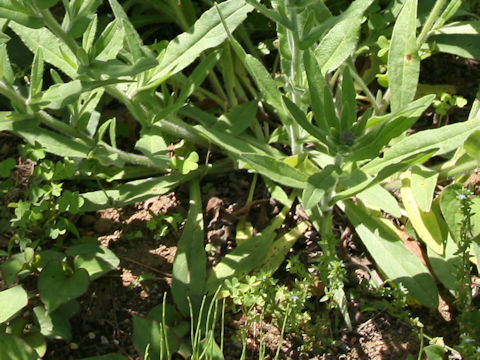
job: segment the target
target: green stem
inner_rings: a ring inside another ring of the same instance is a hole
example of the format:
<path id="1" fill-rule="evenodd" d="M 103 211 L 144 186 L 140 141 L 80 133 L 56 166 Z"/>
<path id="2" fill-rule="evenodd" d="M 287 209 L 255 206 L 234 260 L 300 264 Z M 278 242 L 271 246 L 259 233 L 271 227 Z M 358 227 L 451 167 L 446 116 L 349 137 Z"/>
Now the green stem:
<path id="1" fill-rule="evenodd" d="M 417 39 L 417 48 L 419 49 L 426 40 L 436 21 L 438 17 L 446 2 L 446 0 L 437 0 L 428 17 Z"/>
<path id="2" fill-rule="evenodd" d="M 374 95 L 371 92 L 368 87 L 363 80 L 361 76 L 359 76 L 351 60 L 347 62 L 347 66 L 349 67 L 351 75 L 357 83 L 362 89 L 362 90 L 365 94 L 370 100 L 371 103 L 375 110 L 375 113 L 378 114 L 380 113 L 380 109 L 379 105 L 376 100 Z"/>
<path id="3" fill-rule="evenodd" d="M 289 79 L 291 90 L 292 102 L 299 106 L 299 99 L 296 90 L 297 86 L 301 83 L 300 79 L 302 72 L 300 68 L 301 54 L 299 46 L 298 27 L 298 16 L 294 4 L 288 4 L 290 12 L 290 19 L 292 26 L 292 30 L 287 29 L 287 38 L 291 53 L 290 72 L 290 79 Z M 298 154 L 302 152 L 302 147 L 298 140 L 299 140 L 299 129 L 298 124 L 294 120 L 289 127 L 289 131 L 292 155 Z"/>
<path id="4" fill-rule="evenodd" d="M 63 41 L 70 49 L 74 54 L 77 54 L 79 46 L 75 40 L 70 36 L 66 33 L 48 9 L 44 10 L 40 10 L 40 12 L 46 25 L 48 26 L 53 33 L 63 40 Z"/>

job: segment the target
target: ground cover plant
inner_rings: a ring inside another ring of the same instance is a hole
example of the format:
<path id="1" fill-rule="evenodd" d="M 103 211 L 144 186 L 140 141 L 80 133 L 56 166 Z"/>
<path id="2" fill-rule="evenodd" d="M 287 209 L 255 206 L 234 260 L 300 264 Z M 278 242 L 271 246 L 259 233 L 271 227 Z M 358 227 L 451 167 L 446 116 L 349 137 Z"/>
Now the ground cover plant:
<path id="1" fill-rule="evenodd" d="M 477 358 L 480 350 L 479 311 L 475 293 L 480 253 L 480 202 L 476 172 L 480 159 L 480 103 L 474 94 L 468 99 L 451 87 L 419 83 L 421 62 L 441 52 L 478 61 L 478 5 L 476 1 L 361 0 L 336 2 L 307 0 L 159 1 L 4 0 L 0 5 L 0 130 L 3 138 L 15 135 L 15 153 L 5 144 L 0 164 L 1 205 L 0 358 L 31 359 L 46 357 L 53 340 L 73 341 L 71 322 L 81 310 L 80 299 L 92 284 L 119 267 L 120 257 L 97 237 L 84 234 L 80 219 L 106 209 L 120 209 L 174 192 L 183 193 L 188 206 L 183 215 L 151 212 L 146 228 L 156 241 L 175 235 L 176 254 L 171 271 L 170 289 L 145 316 L 134 315 L 132 340 L 139 356 L 148 359 L 223 359 L 224 355 L 226 311 L 240 311 L 246 324 L 261 327 L 267 320 L 280 330 L 276 348 L 268 351 L 262 339 L 255 358 L 292 356 L 282 352 L 282 339 L 288 334 L 302 334 L 295 350 L 303 356 L 322 356 L 339 344 L 333 333 L 354 329 L 356 320 L 351 308 L 366 294 L 376 300 L 364 305 L 363 313 L 385 312 L 407 324 L 419 336 L 418 358 Z M 446 344 L 439 334 L 428 334 L 412 309 L 436 309 L 448 300 L 454 310 L 458 334 L 455 343 Z M 218 197 L 205 201 L 211 187 L 221 186 L 214 181 L 229 173 L 248 180 L 241 209 L 226 211 Z M 358 243 L 370 261 L 356 287 L 347 286 L 349 274 L 341 244 L 347 238 Z M 211 240 L 210 228 L 222 220 L 230 225 L 222 244 Z M 465 117 L 449 122 L 448 111 L 461 106 L 469 110 Z M 122 235 L 122 241 L 145 242 L 143 230 Z M 267 217 L 254 217 L 256 206 L 271 206 Z M 126 359 L 126 354 L 98 354 L 97 359 Z M 307 262 L 300 256 L 302 243 L 311 246 Z M 248 332 L 244 330 L 242 358 L 246 358 Z M 429 120 L 428 113 L 435 113 L 427 126 L 420 126 L 418 118 Z"/>

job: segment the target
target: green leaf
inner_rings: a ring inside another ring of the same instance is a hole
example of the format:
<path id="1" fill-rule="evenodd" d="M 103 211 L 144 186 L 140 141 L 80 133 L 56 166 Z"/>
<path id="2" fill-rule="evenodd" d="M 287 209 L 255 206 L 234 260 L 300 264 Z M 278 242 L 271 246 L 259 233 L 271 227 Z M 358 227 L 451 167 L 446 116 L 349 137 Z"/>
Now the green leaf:
<path id="1" fill-rule="evenodd" d="M 69 190 L 65 190 L 62 194 L 57 201 L 59 207 L 59 211 L 62 212 L 68 211 L 73 214 L 77 214 L 84 203 L 84 199 L 80 197 L 78 191 L 72 192 Z"/>
<path id="2" fill-rule="evenodd" d="M 74 80 L 67 83 L 61 83 L 52 85 L 39 97 L 38 97 L 31 102 L 32 105 L 37 105 L 41 108 L 61 109 L 75 102 L 81 94 L 98 88 L 117 83 L 129 81 L 122 79 L 110 79 L 106 80 L 85 82 L 78 80 Z"/>
<path id="3" fill-rule="evenodd" d="M 431 47 L 441 52 L 453 54 L 464 58 L 475 59 L 480 59 L 480 21 L 470 20 L 466 21 L 459 21 L 450 23 L 438 29 L 427 39 Z"/>
<path id="4" fill-rule="evenodd" d="M 348 67 L 346 67 L 343 72 L 342 85 L 342 102 L 341 125 L 341 131 L 343 132 L 351 130 L 352 126 L 356 122 L 357 118 L 356 111 L 356 93 L 353 80 Z"/>
<path id="5" fill-rule="evenodd" d="M 423 349 L 428 360 L 443 360 L 446 353 L 446 351 L 445 347 L 438 345 L 428 345 Z"/>
<path id="6" fill-rule="evenodd" d="M 340 180 L 340 185 L 346 189 L 336 194 L 333 199 L 332 204 L 340 200 L 348 198 L 357 194 L 374 185 L 378 184 L 389 177 L 406 169 L 415 164 L 424 162 L 429 159 L 432 155 L 436 153 L 436 149 L 435 149 L 419 153 L 404 159 L 397 163 L 390 164 L 382 168 L 378 173 L 373 176 L 368 176 L 368 174 L 361 169 L 356 169 L 347 176 Z"/>
<path id="7" fill-rule="evenodd" d="M 120 20 L 115 19 L 107 25 L 95 43 L 93 49 L 92 53 L 92 57 L 99 61 L 105 61 L 115 59 L 120 50 L 123 48 L 123 43 L 125 35 L 124 30 L 119 21 Z"/>
<path id="8" fill-rule="evenodd" d="M 43 55 L 40 47 L 35 54 L 32 65 L 30 81 L 30 98 L 32 98 L 38 94 L 42 91 L 44 67 Z"/>
<path id="9" fill-rule="evenodd" d="M 283 185 L 298 188 L 304 188 L 308 179 L 308 175 L 287 164 L 280 160 L 270 156 L 255 154 L 242 154 L 241 159 L 246 162 L 257 172 Z"/>
<path id="10" fill-rule="evenodd" d="M 399 218 L 402 216 L 402 211 L 396 199 L 390 192 L 383 188 L 380 184 L 376 184 L 358 193 L 356 197 L 363 201 L 367 207 L 373 209 L 377 208 L 387 212 L 393 216 Z"/>
<path id="11" fill-rule="evenodd" d="M 31 360 L 37 360 L 38 357 L 35 351 L 23 340 L 19 337 L 4 333 L 0 333 L 0 359 Z"/>
<path id="12" fill-rule="evenodd" d="M 349 56 L 353 54 L 358 42 L 360 26 L 362 21 L 362 15 L 357 15 L 357 16 L 343 20 L 338 23 L 332 28 L 328 32 L 321 40 L 318 46 L 315 48 L 314 53 L 323 74 L 325 74 L 334 70 L 340 66 Z"/>
<path id="13" fill-rule="evenodd" d="M 54 6 L 60 0 L 34 0 L 34 3 L 41 9 L 47 9 Z"/>
<path id="14" fill-rule="evenodd" d="M 91 280 L 94 280 L 119 266 L 120 262 L 119 258 L 109 249 L 99 244 L 91 243 L 73 245 L 66 250 L 66 254 L 74 258 L 75 269 L 86 269 Z"/>
<path id="15" fill-rule="evenodd" d="M 21 24 L 30 28 L 41 28 L 44 24 L 43 19 L 37 16 L 26 6 L 21 4 L 17 1 L 11 0 L 3 0 L 0 6 L 0 19 L 3 18 L 11 20 L 19 24 Z"/>
<path id="16" fill-rule="evenodd" d="M 26 292 L 21 285 L 18 285 L 13 287 L 6 290 L 0 291 L 0 323 L 4 323 L 12 318 L 23 308 L 28 304 L 28 296 Z"/>
<path id="17" fill-rule="evenodd" d="M 412 167 L 411 184 L 412 192 L 416 203 L 420 209 L 425 212 L 429 212 L 432 204 L 434 193 L 436 186 L 439 173 L 419 166 Z"/>
<path id="18" fill-rule="evenodd" d="M 44 357 L 47 350 L 47 343 L 45 338 L 40 332 L 36 331 L 32 331 L 27 335 L 23 337 L 25 341 L 31 348 L 35 350 L 39 357 L 42 358 Z"/>
<path id="19" fill-rule="evenodd" d="M 181 174 L 185 175 L 197 169 L 198 169 L 198 165 L 199 157 L 197 152 L 193 151 L 192 151 L 185 157 L 175 156 L 171 158 L 171 159 L 172 168 L 179 170 Z"/>
<path id="20" fill-rule="evenodd" d="M 158 65 L 158 61 L 154 58 L 150 57 L 142 57 L 130 65 L 116 59 L 106 60 L 108 61 L 95 60 L 91 61 L 88 66 L 79 68 L 79 74 L 85 73 L 95 78 L 101 78 L 102 75 L 107 75 L 113 78 L 117 78 L 121 76 L 134 76 Z"/>
<path id="21" fill-rule="evenodd" d="M 40 49 L 41 49 L 44 59 L 47 62 L 61 70 L 71 78 L 75 78 L 77 74 L 77 64 L 68 59 L 75 59 L 76 57 L 66 45 L 46 28 L 38 29 L 32 29 L 16 23 L 9 23 L 9 27 L 17 34 L 34 55 Z"/>
<path id="22" fill-rule="evenodd" d="M 68 317 L 66 316 L 60 311 L 49 312 L 42 306 L 38 306 L 33 309 L 33 312 L 36 320 L 41 330 L 41 334 L 49 338 L 54 339 L 61 339 L 69 341 L 72 339 L 71 326 Z"/>
<path id="23" fill-rule="evenodd" d="M 423 305 L 428 307 L 435 308 L 438 306 L 438 291 L 434 281 L 428 270 L 414 254 L 408 250 L 404 244 L 400 235 L 387 220 L 384 220 L 380 214 L 368 211 L 363 205 L 359 204 L 355 205 L 352 201 L 344 201 L 345 213 L 354 226 L 357 233 L 380 269 L 384 272 L 387 277 L 398 285 L 403 284 L 411 295 Z"/>
<path id="24" fill-rule="evenodd" d="M 338 121 L 335 115 L 335 119 L 327 119 L 327 115 L 324 109 L 324 92 L 329 91 L 327 83 L 324 76 L 322 75 L 321 70 L 311 50 L 307 49 L 304 53 L 304 63 L 306 75 L 310 92 L 310 101 L 316 123 L 318 124 L 319 129 L 330 134 L 330 125 Z M 319 134 L 316 136 L 301 124 L 300 124 L 304 129 L 312 135 L 320 139 Z"/>
<path id="25" fill-rule="evenodd" d="M 339 176 L 337 167 L 334 165 L 329 165 L 323 169 L 319 172 L 309 177 L 305 188 L 302 194 L 302 205 L 306 210 L 310 209 L 317 204 L 323 200 L 325 196 L 330 196 L 334 187 L 336 186 Z"/>
<path id="26" fill-rule="evenodd" d="M 70 276 L 66 276 L 61 262 L 57 261 L 52 261 L 43 269 L 39 277 L 38 284 L 41 299 L 49 312 L 52 312 L 63 304 L 82 295 L 87 290 L 89 282 L 89 277 L 88 272 L 84 269 L 75 270 Z"/>
<path id="27" fill-rule="evenodd" d="M 136 349 L 140 354 L 145 355 L 147 348 L 148 350 L 149 358 L 154 359 L 167 359 L 167 352 L 166 350 L 167 346 L 172 353 L 177 351 L 179 346 L 178 342 L 175 337 L 173 331 L 163 327 L 163 324 L 157 321 L 134 316 L 133 319 L 133 324 L 134 328 L 133 339 Z M 165 344 L 165 338 L 167 338 L 168 344 Z"/>
<path id="28" fill-rule="evenodd" d="M 286 116 L 283 110 L 282 92 L 281 94 L 276 83 L 262 63 L 252 55 L 246 53 L 238 41 L 234 39 L 232 35 L 228 32 L 229 40 L 233 49 L 257 85 L 264 100 L 274 109 L 285 123 Z"/>
<path id="29" fill-rule="evenodd" d="M 0 266 L 2 273 L 3 278 L 6 284 L 9 285 L 13 285 L 15 282 L 17 275 L 23 267 L 24 261 L 20 261 L 16 258 L 12 258 L 2 262 Z M 7 252 L 5 256 L 9 256 Z"/>
<path id="30" fill-rule="evenodd" d="M 94 15 L 82 37 L 82 47 L 85 51 L 86 53 L 90 55 L 90 53 L 93 47 L 94 42 L 98 24 L 98 18 L 97 14 L 94 14 Z"/>
<path id="31" fill-rule="evenodd" d="M 156 85 L 162 82 L 170 76 L 182 70 L 189 65 L 202 53 L 206 50 L 220 45 L 227 37 L 227 36 L 216 7 L 213 7 L 206 11 L 189 30 L 170 41 L 158 67 L 152 70 L 152 77 L 149 82 Z M 237 26 L 241 24 L 253 7 L 247 4 L 242 0 L 228 0 L 218 5 L 224 17 L 230 31 L 233 31 Z"/>
<path id="32" fill-rule="evenodd" d="M 13 83 L 15 79 L 15 77 L 9 58 L 6 44 L 0 44 L 0 79 L 4 79 L 7 83 L 8 84 L 13 85 Z"/>
<path id="33" fill-rule="evenodd" d="M 444 225 L 438 213 L 432 209 L 427 212 L 422 211 L 418 206 L 414 198 L 414 196 L 411 182 L 412 172 L 409 170 L 402 174 L 401 173 L 402 185 L 400 192 L 404 206 L 404 207 L 407 212 L 409 220 L 413 226 L 418 236 L 426 245 L 439 254 L 443 254 L 444 250 L 444 240 L 446 239 L 448 231 Z"/>
<path id="34" fill-rule="evenodd" d="M 412 155 L 431 150 L 438 149 L 434 155 L 442 155 L 461 147 L 470 134 L 474 131 L 480 129 L 480 122 L 477 120 L 470 121 L 443 126 L 440 128 L 421 131 L 407 137 L 395 144 L 384 152 L 383 158 L 377 158 L 366 164 L 361 169 L 369 174 L 376 174 L 383 168 L 388 165 L 397 163 Z"/>
<path id="35" fill-rule="evenodd" d="M 183 315 L 187 317 L 190 313 L 188 298 L 192 301 L 193 309 L 194 314 L 198 314 L 199 308 L 204 291 L 206 276 L 207 259 L 204 244 L 203 219 L 201 195 L 199 182 L 198 178 L 191 181 L 190 186 L 190 207 L 186 223 L 179 241 L 177 245 L 177 251 L 173 265 L 172 288 L 172 294 L 177 307 Z"/>
<path id="36" fill-rule="evenodd" d="M 273 243 L 276 233 L 268 231 L 255 236 L 242 243 L 224 257 L 218 264 L 214 266 L 213 270 L 206 283 L 206 291 L 211 294 L 215 292 L 225 279 L 230 278 L 234 276 L 238 277 L 248 273 L 261 264 Z"/>
<path id="37" fill-rule="evenodd" d="M 291 101 L 291 100 L 284 96 L 283 99 L 286 106 L 292 116 L 299 125 L 310 134 L 322 142 L 328 144 L 333 148 L 333 144 L 327 140 L 327 132 L 320 128 L 315 126 L 309 122 L 304 112 L 299 109 L 297 105 Z"/>
<path id="38" fill-rule="evenodd" d="M 11 170 L 15 168 L 16 166 L 16 161 L 15 159 L 10 157 L 2 161 L 0 161 L 0 178 L 5 178 L 10 176 Z"/>
<path id="39" fill-rule="evenodd" d="M 465 221 L 465 219 L 461 209 L 462 208 L 461 201 L 462 197 L 468 196 L 464 187 L 459 184 L 454 184 L 445 188 L 440 195 L 440 205 L 441 211 L 452 235 L 456 242 L 460 241 L 461 237 L 461 231 L 462 225 Z M 471 207 L 472 215 L 470 220 L 473 227 L 472 232 L 472 236 L 475 237 L 480 233 L 480 197 L 473 197 Z"/>
<path id="40" fill-rule="evenodd" d="M 308 226 L 305 222 L 301 222 L 296 226 L 292 229 L 273 242 L 268 251 L 264 259 L 264 263 L 258 266 L 260 273 L 266 275 L 272 275 L 281 265 L 298 239 L 308 230 Z"/>
<path id="41" fill-rule="evenodd" d="M 431 249 L 432 248 L 427 247 L 427 251 L 429 262 L 433 271 L 440 281 L 447 289 L 454 290 L 458 290 L 458 283 L 456 275 L 458 270 L 461 265 L 461 257 L 457 254 L 458 248 L 450 233 L 448 233 L 443 255 L 441 255 Z"/>
<path id="42" fill-rule="evenodd" d="M 34 119 L 16 119 L 7 115 L 2 120 L 2 116 L 0 113 L 0 130 L 10 131 L 22 137 L 32 145 L 39 144 L 48 152 L 64 157 L 78 157 L 83 158 L 87 157 L 90 151 L 91 147 L 79 139 L 68 137 L 46 129 L 38 127 Z"/>
<path id="43" fill-rule="evenodd" d="M 251 123 L 255 120 L 258 106 L 257 102 L 253 101 L 232 107 L 229 112 L 225 114 L 220 116 L 214 126 L 215 131 L 225 132 L 235 136 L 239 135 L 249 127 Z"/>
<path id="44" fill-rule="evenodd" d="M 417 0 L 406 0 L 400 13 L 397 19 L 393 30 L 388 59 L 388 73 L 389 85 L 391 92 L 391 106 L 392 112 L 400 111 L 412 101 L 415 95 L 417 87 L 420 69 L 420 59 L 416 43 L 416 26 Z"/>
<path id="45" fill-rule="evenodd" d="M 473 132 L 466 140 L 464 145 L 465 149 L 470 156 L 480 163 L 480 130 L 476 130 L 478 131 Z"/>
<path id="46" fill-rule="evenodd" d="M 80 211 L 87 212 L 94 211 L 114 206 L 119 207 L 145 200 L 151 197 L 167 193 L 172 190 L 180 184 L 190 180 L 197 175 L 193 172 L 186 175 L 175 173 L 162 177 L 157 177 L 132 181 L 121 185 L 117 185 L 115 189 L 107 190 L 99 190 L 81 194 L 85 201 Z"/>

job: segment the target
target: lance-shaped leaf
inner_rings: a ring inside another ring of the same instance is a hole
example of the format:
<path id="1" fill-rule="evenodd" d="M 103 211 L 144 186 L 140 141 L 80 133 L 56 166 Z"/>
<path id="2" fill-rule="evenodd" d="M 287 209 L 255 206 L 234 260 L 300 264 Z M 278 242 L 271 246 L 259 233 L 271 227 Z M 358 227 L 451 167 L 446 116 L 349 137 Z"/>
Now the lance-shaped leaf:
<path id="1" fill-rule="evenodd" d="M 83 82 L 79 80 L 74 80 L 67 83 L 60 83 L 52 85 L 45 91 L 31 102 L 31 105 L 36 105 L 41 108 L 60 109 L 64 108 L 67 105 L 71 104 L 76 101 L 81 94 L 101 87 L 126 81 L 127 80 L 112 79 L 107 80 Z"/>
<path id="2" fill-rule="evenodd" d="M 200 309 L 198 307 L 204 294 L 204 289 L 206 278 L 206 266 L 207 260 L 204 245 L 203 219 L 200 187 L 198 178 L 190 182 L 190 207 L 186 223 L 180 239 L 177 246 L 177 250 L 173 266 L 172 292 L 174 300 L 181 313 L 185 316 L 190 315 L 189 303 L 188 299 L 190 299 L 194 308 L 193 310 L 196 315 Z"/>
<path id="3" fill-rule="evenodd" d="M 206 11 L 188 31 L 178 36 L 170 42 L 157 67 L 151 70 L 152 77 L 150 79 L 149 84 L 157 85 L 170 76 L 182 70 L 189 65 L 202 53 L 206 50 L 220 45 L 225 40 L 227 36 L 220 17 L 216 8 L 214 7 Z M 231 32 L 238 26 L 241 24 L 253 7 L 247 4 L 242 0 L 228 0 L 218 5 Z"/>
<path id="4" fill-rule="evenodd" d="M 322 39 L 314 52 L 323 74 L 325 74 L 338 68 L 354 51 L 358 43 L 360 27 L 362 19 L 362 15 L 358 15 L 352 18 L 346 19 L 336 24 Z"/>
<path id="5" fill-rule="evenodd" d="M 176 173 L 166 176 L 137 180 L 116 186 L 114 189 L 93 191 L 81 194 L 85 201 L 80 210 L 86 212 L 94 211 L 114 206 L 119 207 L 145 200 L 151 197 L 167 193 L 179 185 L 192 179 L 199 174 L 191 172 L 186 175 Z"/>
<path id="6" fill-rule="evenodd" d="M 420 210 L 424 212 L 429 212 L 431 208 L 438 177 L 438 172 L 417 166 L 413 166 L 411 172 L 411 188 L 414 199 Z"/>
<path id="7" fill-rule="evenodd" d="M 44 64 L 43 55 L 40 47 L 35 54 L 34 59 L 32 65 L 30 80 L 30 98 L 32 98 L 41 92 L 43 83 Z"/>
<path id="8" fill-rule="evenodd" d="M 0 18 L 3 18 L 11 20 L 15 22 L 31 28 L 41 28 L 44 24 L 43 19 L 35 14 L 33 12 L 29 7 L 22 4 L 17 1 L 11 0 L 2 0 L 2 3 L 0 5 Z"/>
<path id="9" fill-rule="evenodd" d="M 402 201 L 410 221 L 419 237 L 428 247 L 439 254 L 443 254 L 444 250 L 444 242 L 447 236 L 446 231 L 442 231 L 439 220 L 435 212 L 431 210 L 427 212 L 421 210 L 415 200 L 412 185 L 412 172 L 409 170 L 402 174 L 402 186 L 400 193 L 402 197 Z"/>
<path id="10" fill-rule="evenodd" d="M 247 162 L 255 171 L 283 185 L 298 188 L 304 188 L 308 179 L 308 175 L 280 160 L 270 156 L 257 154 L 243 154 L 241 157 L 242 160 Z"/>
<path id="11" fill-rule="evenodd" d="M 332 126 L 332 121 L 328 121 L 327 114 L 324 109 L 324 92 L 329 91 L 327 83 L 325 78 L 322 74 L 319 66 L 311 50 L 307 49 L 304 53 L 304 65 L 310 93 L 310 101 L 315 120 L 321 130 L 328 133 L 330 136 L 330 126 Z M 310 134 L 318 138 L 318 137 L 311 133 L 302 125 Z M 334 120 L 333 124 L 338 120 L 335 116 Z"/>
<path id="12" fill-rule="evenodd" d="M 119 51 L 123 48 L 123 44 L 125 33 L 124 29 L 121 25 L 119 20 L 115 19 L 107 25 L 95 43 L 92 49 L 93 57 L 99 61 L 104 61 L 112 59 L 115 59 Z"/>
<path id="13" fill-rule="evenodd" d="M 435 97 L 434 95 L 427 95 L 410 103 L 408 107 L 399 112 L 371 118 L 367 121 L 367 127 L 373 127 L 364 135 L 358 138 L 350 149 L 350 154 L 348 154 L 348 160 L 355 161 L 366 159 L 373 159 L 377 157 L 384 147 L 393 139 L 401 135 L 411 127 L 425 110 L 431 104 Z"/>
<path id="14" fill-rule="evenodd" d="M 397 163 L 410 156 L 423 152 L 438 149 L 435 155 L 441 155 L 449 152 L 461 147 L 470 134 L 476 130 L 480 130 L 480 122 L 478 119 L 444 126 L 440 127 L 442 128 L 421 131 L 407 137 L 400 141 L 384 152 L 383 158 L 377 158 L 366 164 L 361 169 L 369 174 L 375 174 L 388 165 Z"/>
<path id="15" fill-rule="evenodd" d="M 416 256 L 405 246 L 399 233 L 382 218 L 381 214 L 376 213 L 369 211 L 360 203 L 356 205 L 350 201 L 344 202 L 346 215 L 354 226 L 356 232 L 359 236 L 376 263 L 389 279 L 399 285 L 405 286 L 409 294 L 423 305 L 428 307 L 435 308 L 438 306 L 438 290 L 433 279 L 428 270 Z"/>
<path id="16" fill-rule="evenodd" d="M 35 3 L 40 9 L 47 9 L 54 6 L 59 0 L 36 0 Z"/>
<path id="17" fill-rule="evenodd" d="M 37 53 L 38 50 L 41 49 L 45 61 L 58 68 L 71 78 L 75 78 L 77 69 L 76 58 L 72 52 L 65 44 L 46 28 L 36 29 L 32 29 L 16 23 L 10 22 L 9 26 L 22 40 L 32 53 Z"/>
<path id="18" fill-rule="evenodd" d="M 417 0 L 406 0 L 402 9 L 397 19 L 393 30 L 388 59 L 388 71 L 389 85 L 391 92 L 391 106 L 392 112 L 400 111 L 412 101 L 415 95 L 417 87 L 420 69 L 420 59 L 416 43 L 416 26 Z"/>

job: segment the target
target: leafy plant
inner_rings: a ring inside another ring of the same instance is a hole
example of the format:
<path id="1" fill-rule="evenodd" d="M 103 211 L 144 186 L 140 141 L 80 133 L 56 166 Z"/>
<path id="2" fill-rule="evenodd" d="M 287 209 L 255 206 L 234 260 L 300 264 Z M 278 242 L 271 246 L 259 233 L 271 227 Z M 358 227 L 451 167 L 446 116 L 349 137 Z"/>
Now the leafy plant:
<path id="1" fill-rule="evenodd" d="M 449 193 L 434 198 L 438 181 L 478 167 L 479 100 L 474 101 L 467 121 L 408 134 L 408 130 L 435 100 L 435 93 L 416 98 L 421 60 L 438 51 L 479 59 L 477 22 L 454 16 L 469 13 L 461 1 L 436 0 L 429 6 L 414 0 L 387 3 L 362 0 L 327 5 L 324 1 L 257 0 L 228 0 L 204 10 L 190 1 L 160 3 L 152 6 L 178 22 L 183 33 L 170 40 L 156 38 L 157 34 L 139 31 L 144 24 L 158 24 L 154 16 L 145 16 L 146 4 L 134 11 L 139 2 L 108 1 L 113 17 L 100 15 L 101 1 L 9 0 L 0 5 L 0 91 L 3 110 L 0 114 L 0 129 L 21 136 L 27 144 L 25 151 L 39 160 L 51 155 L 35 167 L 36 177 L 46 183 L 32 188 L 26 200 L 12 201 L 12 227 L 18 230 L 7 254 L 12 279 L 25 267 L 48 280 L 50 272 L 61 279 L 66 291 L 58 300 L 50 299 L 45 281 L 39 282 L 41 306 L 37 318 L 46 319 L 83 292 L 73 291 L 72 280 L 84 284 L 115 266 L 114 256 L 98 245 L 80 243 L 54 256 L 55 260 L 38 268 L 32 255 L 46 238 L 59 239 L 68 231 L 80 239 L 68 217 L 58 213 L 75 214 L 122 206 L 164 194 L 187 182 L 190 194 L 190 209 L 179 243 L 173 271 L 172 294 L 177 309 L 158 308 L 148 319 L 136 318 L 138 351 L 156 358 L 181 351 L 178 339 L 186 335 L 184 318 L 191 317 L 191 326 L 200 327 L 205 323 L 204 305 L 224 282 L 263 270 L 270 277 L 281 265 L 294 245 L 311 224 L 321 237 L 326 298 L 343 313 L 346 324 L 350 325 L 333 221 L 334 208 L 344 213 L 384 276 L 408 291 L 409 299 L 435 309 L 438 304 L 438 289 L 430 271 L 404 243 L 402 231 L 384 217 L 385 212 L 410 224 L 424 247 L 435 274 L 452 291 L 461 291 L 435 262 L 451 267 L 459 261 L 467 268 L 466 248 L 476 249 L 475 241 L 466 242 L 458 234 L 458 226 L 450 220 L 459 216 L 444 209 Z M 210 270 L 206 265 L 200 180 L 206 175 L 228 172 L 237 169 L 255 173 L 283 209 L 262 231 L 237 240 L 237 247 Z M 254 44 L 246 29 L 252 16 L 262 16 L 275 25 L 270 58 L 260 58 L 266 43 Z M 201 357 L 207 343 L 215 348 L 210 325 L 192 335 L 192 352 Z M 281 235 L 280 230 L 293 204 L 300 204 L 309 218 Z M 3 299 L 18 297 L 21 308 L 9 308 L 8 317 L 25 307 L 25 292 L 12 280 Z M 49 223 L 40 243 L 28 237 L 39 221 Z M 13 353 L 22 341 L 5 332 L 0 339 Z M 0 164 L 0 176 L 7 177 L 14 165 L 9 158 Z M 65 189 L 55 181 L 73 178 L 82 187 Z M 13 55 L 17 47 L 27 54 L 27 67 Z M 365 72 L 356 65 L 366 57 L 371 65 Z M 25 257 L 21 262 L 10 253 L 15 247 Z M 401 202 L 390 193 L 391 189 L 400 189 Z M 376 77 L 387 90 L 374 87 Z M 54 163 L 54 155 L 66 159 Z M 238 290 L 230 281 L 230 292 Z M 279 74 L 272 78 L 270 68 Z"/>

